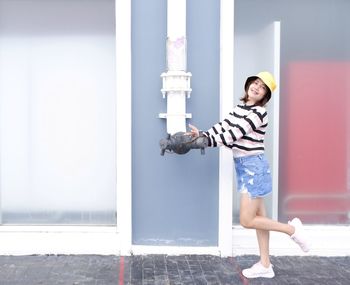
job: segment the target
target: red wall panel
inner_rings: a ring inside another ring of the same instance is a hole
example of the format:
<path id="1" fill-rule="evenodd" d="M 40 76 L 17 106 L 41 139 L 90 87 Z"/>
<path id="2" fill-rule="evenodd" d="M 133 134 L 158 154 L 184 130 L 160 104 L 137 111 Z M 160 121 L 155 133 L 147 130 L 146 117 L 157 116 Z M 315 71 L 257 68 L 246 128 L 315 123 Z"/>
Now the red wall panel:
<path id="1" fill-rule="evenodd" d="M 288 67 L 285 92 L 286 96 L 283 100 L 282 114 L 281 145 L 281 191 L 283 199 L 281 211 L 286 213 L 288 217 L 298 215 L 308 222 L 320 222 L 335 221 L 342 222 L 347 219 L 350 208 L 350 198 L 347 186 L 347 177 L 348 159 L 347 150 L 350 145 L 348 141 L 349 131 L 349 117 L 346 111 L 350 111 L 349 86 L 350 63 L 338 62 L 294 62 Z"/>

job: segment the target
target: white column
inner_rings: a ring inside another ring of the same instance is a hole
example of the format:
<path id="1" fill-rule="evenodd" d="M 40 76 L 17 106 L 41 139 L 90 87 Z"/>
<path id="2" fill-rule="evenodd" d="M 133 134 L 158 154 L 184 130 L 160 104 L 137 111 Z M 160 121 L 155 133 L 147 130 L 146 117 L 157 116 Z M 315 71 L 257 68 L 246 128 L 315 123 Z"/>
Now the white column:
<path id="1" fill-rule="evenodd" d="M 176 39 L 182 37 L 186 37 L 186 0 L 168 0 L 167 5 L 167 36 L 172 39 Z"/>
<path id="2" fill-rule="evenodd" d="M 189 97 L 191 91 L 190 84 L 190 80 L 191 74 L 186 72 L 187 66 L 186 24 L 186 0 L 168 0 L 167 13 L 167 40 L 166 44 L 167 56 L 167 72 L 162 73 L 163 85 L 162 92 L 164 99 L 166 96 L 167 102 L 167 113 L 160 113 L 158 117 L 167 119 L 167 133 L 172 134 L 180 131 L 185 132 L 186 130 L 186 118 L 190 118 L 192 114 L 186 114 L 186 97 Z"/>
<path id="3" fill-rule="evenodd" d="M 234 64 L 233 60 L 234 50 L 234 0 L 221 0 L 220 15 L 220 114 L 221 120 L 232 110 L 234 97 L 233 87 L 234 69 L 233 71 Z M 220 148 L 219 173 L 219 249 L 222 256 L 232 256 L 232 206 L 233 176 L 233 165 L 232 152 L 228 149 L 224 148 Z"/>
<path id="4" fill-rule="evenodd" d="M 131 100 L 132 96 L 131 89 L 131 0 L 123 1 L 115 0 L 116 26 L 116 72 L 117 76 L 116 81 L 116 149 L 117 177 L 116 181 L 117 193 L 117 228 L 120 239 L 120 254 L 127 255 L 131 253 L 132 231 L 132 205 L 131 201 L 132 189 L 132 173 L 131 168 L 132 156 L 131 121 L 132 115 Z"/>
<path id="5" fill-rule="evenodd" d="M 280 47 L 281 43 L 280 34 L 280 22 L 276 20 L 273 24 L 274 34 L 274 62 L 273 73 L 277 84 L 277 88 L 273 95 L 273 116 L 274 120 L 273 125 L 273 167 L 272 171 L 273 175 L 273 183 L 272 206 L 272 218 L 276 220 L 278 219 L 278 198 L 279 186 L 278 188 L 279 181 L 278 176 L 279 178 L 279 124 L 280 102 L 280 83 Z"/>

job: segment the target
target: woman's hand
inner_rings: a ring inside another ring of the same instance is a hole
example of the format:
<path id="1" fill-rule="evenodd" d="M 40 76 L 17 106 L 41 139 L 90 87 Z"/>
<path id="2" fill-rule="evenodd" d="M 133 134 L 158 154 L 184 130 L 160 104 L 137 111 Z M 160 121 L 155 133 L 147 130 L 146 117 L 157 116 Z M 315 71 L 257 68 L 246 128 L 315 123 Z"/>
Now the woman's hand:
<path id="1" fill-rule="evenodd" d="M 191 129 L 189 133 L 190 135 L 191 133 L 191 136 L 195 138 L 198 137 L 199 137 L 199 132 L 198 128 L 190 124 L 189 123 L 189 128 Z"/>

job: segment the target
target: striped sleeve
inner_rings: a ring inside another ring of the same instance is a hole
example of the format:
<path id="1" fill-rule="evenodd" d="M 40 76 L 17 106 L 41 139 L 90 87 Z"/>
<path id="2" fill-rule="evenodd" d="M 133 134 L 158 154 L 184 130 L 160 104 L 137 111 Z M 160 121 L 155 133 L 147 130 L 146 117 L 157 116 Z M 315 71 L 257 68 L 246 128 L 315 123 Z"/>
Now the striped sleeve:
<path id="1" fill-rule="evenodd" d="M 245 137 L 251 133 L 256 131 L 266 123 L 264 119 L 267 114 L 266 109 L 262 107 L 256 108 L 252 108 L 246 109 L 241 106 L 237 106 L 232 113 L 230 113 L 222 122 L 215 124 L 215 125 L 203 134 L 209 138 L 209 146 L 212 147 L 224 146 L 231 147 L 235 142 L 243 137 Z"/>

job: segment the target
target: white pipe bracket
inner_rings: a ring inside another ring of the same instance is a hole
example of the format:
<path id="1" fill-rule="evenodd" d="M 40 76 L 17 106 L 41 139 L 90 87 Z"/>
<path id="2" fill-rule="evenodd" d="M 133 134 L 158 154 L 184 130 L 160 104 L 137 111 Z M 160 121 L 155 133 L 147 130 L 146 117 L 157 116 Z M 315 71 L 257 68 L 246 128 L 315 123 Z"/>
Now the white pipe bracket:
<path id="1" fill-rule="evenodd" d="M 167 94 L 167 92 L 185 92 L 187 96 L 187 98 L 190 98 L 190 95 L 192 90 L 190 86 L 191 82 L 191 78 L 192 74 L 190 72 L 178 71 L 169 71 L 162 73 L 161 76 L 163 83 L 163 87 L 161 90 L 164 99 Z"/>

